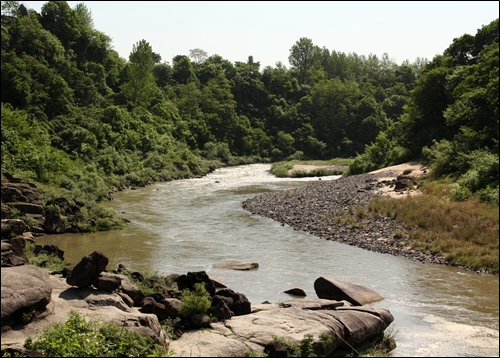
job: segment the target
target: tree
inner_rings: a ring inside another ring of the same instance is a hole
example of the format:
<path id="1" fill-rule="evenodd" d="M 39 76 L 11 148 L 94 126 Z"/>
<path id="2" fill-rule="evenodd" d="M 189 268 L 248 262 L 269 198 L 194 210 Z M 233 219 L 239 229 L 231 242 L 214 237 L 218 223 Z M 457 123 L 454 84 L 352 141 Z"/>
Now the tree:
<path id="1" fill-rule="evenodd" d="M 153 52 L 151 47 L 147 41 L 141 40 L 135 45 L 134 45 L 129 57 L 129 63 L 127 67 L 127 74 L 128 80 L 122 87 L 126 97 L 134 106 L 140 105 L 146 107 L 150 104 L 157 88 L 153 74 L 154 64 Z"/>
<path id="2" fill-rule="evenodd" d="M 201 49 L 197 48 L 189 50 L 190 54 L 189 57 L 193 59 L 195 64 L 195 65 L 199 65 L 203 63 L 208 57 L 208 56 L 207 52 Z"/>
<path id="3" fill-rule="evenodd" d="M 182 84 L 186 84 L 192 82 L 196 82 L 197 78 L 191 62 L 187 56 L 180 55 L 173 58 L 173 72 L 172 77 L 177 83 Z"/>
<path id="4" fill-rule="evenodd" d="M 319 47 L 314 45 L 311 39 L 305 38 L 300 38 L 290 49 L 289 61 L 292 66 L 299 70 L 299 82 L 304 83 L 306 79 L 307 71 L 313 68 L 315 63 L 319 58 L 321 51 Z"/>

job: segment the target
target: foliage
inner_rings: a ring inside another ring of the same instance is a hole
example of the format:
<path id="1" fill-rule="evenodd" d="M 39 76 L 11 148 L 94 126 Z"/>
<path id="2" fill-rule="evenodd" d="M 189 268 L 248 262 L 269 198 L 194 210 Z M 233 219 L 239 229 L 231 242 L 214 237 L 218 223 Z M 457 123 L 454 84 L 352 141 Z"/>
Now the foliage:
<path id="1" fill-rule="evenodd" d="M 55 271 L 61 271 L 67 267 L 71 265 L 64 260 L 53 254 L 46 254 L 44 253 L 36 255 L 34 251 L 36 244 L 30 241 L 26 241 L 25 254 L 27 263 L 35 266 L 42 267 Z"/>
<path id="2" fill-rule="evenodd" d="M 155 293 L 163 293 L 163 287 L 167 286 L 173 289 L 173 290 L 177 290 L 177 285 L 171 278 L 171 277 L 159 274 L 157 271 L 147 271 L 138 275 L 133 275 L 130 271 L 126 270 L 123 273 L 131 280 L 144 295 L 147 295 Z"/>
<path id="3" fill-rule="evenodd" d="M 34 338 L 28 337 L 25 342 L 24 348 L 37 351 L 47 356 L 54 357 L 108 357 L 121 356 L 126 357 L 149 356 L 161 357 L 166 356 L 172 356 L 173 352 L 162 346 L 155 343 L 151 337 L 142 335 L 112 322 L 101 323 L 98 319 L 87 320 L 84 316 L 76 311 L 70 311 L 66 323 L 55 323 L 46 327 L 40 335 Z"/>
<path id="4" fill-rule="evenodd" d="M 497 202 L 498 182 L 498 135 L 498 73 L 499 69 L 498 18 L 480 29 L 475 36 L 467 34 L 455 39 L 448 49 L 424 66 L 404 107 L 398 120 L 379 133 L 374 142 L 366 146 L 364 151 L 356 157 L 349 169 L 349 174 L 357 174 L 423 156 L 432 169 L 432 175 L 436 178 L 451 176 L 459 181 L 453 190 L 453 197 L 458 200 L 465 200 L 470 197 L 476 197 L 491 203 Z M 480 161 L 485 163 L 481 170 L 477 169 Z"/>
<path id="5" fill-rule="evenodd" d="M 112 190 L 145 185 L 158 181 L 187 178 L 205 174 L 221 166 L 295 159 L 306 160 L 356 156 L 348 171 L 354 174 L 421 156 L 423 149 L 431 164 L 451 164 L 443 171 L 454 171 L 463 157 L 479 151 L 498 154 L 498 29 L 498 19 L 480 29 L 477 34 L 458 37 L 443 54 L 429 62 L 423 58 L 397 65 L 387 56 L 347 54 L 315 45 L 311 39 L 303 37 L 290 47 L 290 69 L 280 63 L 261 69 L 260 62 L 249 56 L 247 60 L 232 63 L 218 55 L 211 56 L 202 49 L 191 49 L 189 56 L 175 55 L 171 65 L 164 63 L 145 38 L 134 44 L 128 60 L 121 58 L 112 48 L 111 38 L 95 28 L 90 9 L 78 3 L 73 10 L 66 2 L 47 2 L 39 14 L 16 3 L 5 2 L 5 13 L 2 17 L 2 90 L 1 169 L 53 192 L 65 189 L 71 200 L 83 203 L 78 225 L 80 231 L 106 230 L 120 227 L 123 223 L 96 208 L 95 203 L 109 199 Z M 459 185 L 471 191 L 472 195 L 493 202 L 497 186 L 489 184 L 474 188 L 472 172 Z M 447 157 L 454 159 L 449 163 L 441 162 Z"/>
<path id="6" fill-rule="evenodd" d="M 211 301 L 209 299 L 209 295 L 203 282 L 194 284 L 194 290 L 184 289 L 181 294 L 180 301 L 181 301 L 180 314 L 185 317 L 187 317 L 196 314 L 202 314 L 206 313 L 208 309 L 211 305 Z"/>

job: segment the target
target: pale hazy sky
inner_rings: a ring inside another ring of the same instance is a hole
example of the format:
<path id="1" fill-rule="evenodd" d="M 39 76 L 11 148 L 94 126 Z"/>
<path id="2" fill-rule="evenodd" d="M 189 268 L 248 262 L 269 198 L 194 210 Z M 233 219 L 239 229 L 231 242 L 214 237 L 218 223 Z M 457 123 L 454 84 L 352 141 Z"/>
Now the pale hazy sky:
<path id="1" fill-rule="evenodd" d="M 378 1 L 185 1 L 67 1 L 71 8 L 83 2 L 92 13 L 95 28 L 111 37 L 113 48 L 127 61 L 134 45 L 144 39 L 149 43 L 154 51 L 162 56 L 162 62 L 172 63 L 172 58 L 178 55 L 189 55 L 189 49 L 201 48 L 210 55 L 217 54 L 232 62 L 238 61 L 245 62 L 251 54 L 262 70 L 265 66 L 274 66 L 280 60 L 286 67 L 290 67 L 288 59 L 290 49 L 302 36 L 311 39 L 314 45 L 341 52 L 367 56 L 373 54 L 380 58 L 386 52 L 393 61 L 400 64 L 405 60 L 412 62 L 418 57 L 432 60 L 435 55 L 440 54 L 451 44 L 454 38 L 467 34 L 475 35 L 478 29 L 499 17 L 499 1 L 416 1 L 412 2 Z M 48 1 L 20 1 L 29 9 L 41 12 L 41 7 Z"/>

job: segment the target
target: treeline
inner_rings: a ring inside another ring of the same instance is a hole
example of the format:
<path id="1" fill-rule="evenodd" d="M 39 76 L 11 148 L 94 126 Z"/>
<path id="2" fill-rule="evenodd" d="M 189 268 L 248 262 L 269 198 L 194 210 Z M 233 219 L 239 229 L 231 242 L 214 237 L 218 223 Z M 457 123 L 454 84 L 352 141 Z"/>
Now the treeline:
<path id="1" fill-rule="evenodd" d="M 145 39 L 134 44 L 128 60 L 122 58 L 113 50 L 110 37 L 94 28 L 91 11 L 82 2 L 71 9 L 65 1 L 48 1 L 39 14 L 16 1 L 2 1 L 1 86 L 2 119 L 1 124 L 2 170 L 45 187 L 45 192 L 85 201 L 99 201 L 109 199 L 109 190 L 204 174 L 220 166 L 291 159 L 328 159 L 336 157 L 357 157 L 350 171 L 355 173 L 421 156 L 423 147 L 427 159 L 433 163 L 443 161 L 442 173 L 467 173 L 473 160 L 462 157 L 487 158 L 486 153 L 495 158 L 498 178 L 498 19 L 479 30 L 476 36 L 464 35 L 431 62 L 420 58 L 397 66 L 386 53 L 382 58 L 338 52 L 317 46 L 309 38 L 300 38 L 290 49 L 290 69 L 280 63 L 263 68 L 251 56 L 245 61 L 232 63 L 218 55 L 208 55 L 203 49 L 192 49 L 189 54 L 174 57 L 171 64 L 162 60 Z"/>
<path id="2" fill-rule="evenodd" d="M 401 115 L 385 130 L 380 132 L 374 142 L 366 147 L 364 152 L 356 157 L 354 162 L 350 167 L 350 174 L 365 172 L 413 158 L 420 158 L 430 164 L 434 178 L 449 177 L 455 180 L 451 190 L 451 199 L 462 201 L 474 196 L 483 201 L 498 204 L 499 200 L 499 145 L 499 23 L 498 18 L 480 29 L 475 36 L 466 34 L 456 39 L 441 55 L 437 56 L 425 66 L 412 91 Z"/>

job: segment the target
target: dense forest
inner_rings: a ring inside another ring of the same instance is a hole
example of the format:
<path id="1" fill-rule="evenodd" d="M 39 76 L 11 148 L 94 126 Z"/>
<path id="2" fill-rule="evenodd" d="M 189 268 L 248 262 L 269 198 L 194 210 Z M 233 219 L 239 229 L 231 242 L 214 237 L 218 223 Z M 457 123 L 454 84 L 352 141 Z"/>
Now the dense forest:
<path id="1" fill-rule="evenodd" d="M 222 166 L 300 159 L 354 158 L 347 173 L 356 174 L 414 159 L 427 162 L 435 176 L 451 176 L 457 181 L 452 194 L 454 200 L 466 200 L 473 196 L 498 205 L 499 164 L 498 159 L 499 27 L 497 19 L 479 29 L 475 35 L 464 34 L 431 61 L 421 58 L 398 65 L 385 54 L 381 57 L 339 52 L 315 45 L 310 38 L 300 38 L 290 49 L 288 67 L 281 63 L 261 69 L 258 61 L 251 56 L 245 61 L 234 63 L 198 48 L 165 62 L 144 39 L 134 44 L 128 59 L 122 59 L 112 47 L 111 38 L 94 27 L 91 10 L 81 3 L 72 8 L 64 1 L 50 1 L 43 5 L 40 14 L 16 1 L 2 1 L 1 84 L 1 172 L 34 184 L 42 191 L 46 202 L 62 196 L 79 208 L 77 231 L 106 230 L 119 225 L 115 215 L 96 203 L 110 199 L 111 191 L 162 181 L 202 175 Z M 2 201 L 2 218 L 20 216 L 15 210 L 7 210 Z M 55 203 L 45 207 L 49 211 L 60 210 Z"/>

